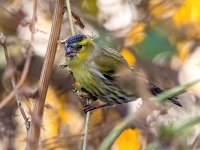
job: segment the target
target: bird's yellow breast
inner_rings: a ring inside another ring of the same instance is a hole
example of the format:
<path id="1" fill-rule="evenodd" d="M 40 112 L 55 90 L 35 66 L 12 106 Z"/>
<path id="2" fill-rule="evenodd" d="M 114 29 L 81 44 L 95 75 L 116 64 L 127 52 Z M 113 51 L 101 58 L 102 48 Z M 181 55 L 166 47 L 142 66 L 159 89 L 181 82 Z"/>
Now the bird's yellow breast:
<path id="1" fill-rule="evenodd" d="M 70 61 L 69 67 L 70 67 L 74 77 L 76 81 L 80 83 L 82 87 L 87 88 L 85 89 L 89 89 L 91 88 L 92 90 L 92 83 L 93 85 L 95 81 L 94 76 L 91 72 L 92 68 L 91 60 L 90 62 L 89 60 L 91 55 L 89 54 L 85 51 L 83 52 L 79 52 L 76 57 L 77 58 L 72 58 L 74 59 Z"/>

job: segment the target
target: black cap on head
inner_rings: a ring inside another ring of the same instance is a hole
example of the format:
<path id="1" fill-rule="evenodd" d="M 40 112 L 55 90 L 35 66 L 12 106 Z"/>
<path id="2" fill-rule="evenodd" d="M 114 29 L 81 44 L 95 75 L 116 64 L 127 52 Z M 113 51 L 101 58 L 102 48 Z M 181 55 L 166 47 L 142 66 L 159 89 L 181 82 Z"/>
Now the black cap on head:
<path id="1" fill-rule="evenodd" d="M 87 38 L 87 36 L 82 34 L 77 34 L 77 35 L 69 37 L 68 40 L 65 41 L 65 49 L 66 55 L 68 55 L 70 57 L 74 57 L 78 51 L 83 47 L 76 42 L 78 42 L 82 41 L 82 40 Z"/>
<path id="2" fill-rule="evenodd" d="M 66 42 L 67 45 L 70 45 L 74 43 L 82 41 L 83 39 L 87 38 L 87 36 L 82 34 L 77 34 L 77 35 L 69 37 L 67 41 Z"/>

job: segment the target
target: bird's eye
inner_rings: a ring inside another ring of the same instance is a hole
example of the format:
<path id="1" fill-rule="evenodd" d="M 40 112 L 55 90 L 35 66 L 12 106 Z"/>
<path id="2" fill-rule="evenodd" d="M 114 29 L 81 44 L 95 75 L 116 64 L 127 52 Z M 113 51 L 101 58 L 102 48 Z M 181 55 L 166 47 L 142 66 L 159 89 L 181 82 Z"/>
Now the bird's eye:
<path id="1" fill-rule="evenodd" d="M 77 45 L 77 48 L 80 49 L 82 48 L 82 45 Z"/>

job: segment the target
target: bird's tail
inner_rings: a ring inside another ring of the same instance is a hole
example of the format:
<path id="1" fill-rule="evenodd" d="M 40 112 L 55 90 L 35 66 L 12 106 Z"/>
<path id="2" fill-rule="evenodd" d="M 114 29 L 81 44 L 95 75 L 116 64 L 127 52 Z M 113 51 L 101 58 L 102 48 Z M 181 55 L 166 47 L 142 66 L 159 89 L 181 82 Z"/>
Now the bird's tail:
<path id="1" fill-rule="evenodd" d="M 155 95 L 155 96 L 160 94 L 164 92 L 164 90 L 163 90 L 159 87 L 155 85 L 155 84 L 151 82 L 146 79 L 144 79 L 146 78 L 134 69 L 136 68 L 131 68 L 132 71 L 135 71 L 133 72 L 139 76 L 137 77 L 139 77 L 144 81 L 146 82 L 148 87 L 149 87 L 149 91 L 154 95 Z M 176 100 L 179 98 L 175 97 L 169 97 L 168 100 L 172 102 L 174 104 L 180 107 L 182 107 L 181 103 Z"/>
<path id="2" fill-rule="evenodd" d="M 149 88 L 152 94 L 156 96 L 157 95 L 164 92 L 164 90 L 163 90 L 154 84 L 150 82 L 148 82 L 149 86 Z M 169 100 L 174 104 L 180 107 L 182 107 L 181 103 L 176 100 L 179 98 L 175 97 L 169 97 L 168 100 Z"/>

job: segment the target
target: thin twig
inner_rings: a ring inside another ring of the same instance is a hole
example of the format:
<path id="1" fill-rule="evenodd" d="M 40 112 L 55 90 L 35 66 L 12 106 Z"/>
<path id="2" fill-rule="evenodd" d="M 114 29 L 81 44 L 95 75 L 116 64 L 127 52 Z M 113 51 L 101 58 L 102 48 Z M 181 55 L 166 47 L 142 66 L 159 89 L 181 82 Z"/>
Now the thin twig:
<path id="1" fill-rule="evenodd" d="M 20 78 L 16 86 L 16 89 L 19 90 L 19 87 L 20 89 L 26 79 L 29 69 L 31 61 L 32 55 L 32 47 L 30 46 L 28 46 L 27 51 L 27 58 L 25 62 L 21 77 Z M 6 106 L 14 97 L 14 91 L 10 92 L 0 103 L 0 110 Z"/>
<path id="2" fill-rule="evenodd" d="M 14 90 L 15 96 L 17 103 L 19 109 L 22 115 L 25 122 L 25 124 L 27 132 L 28 132 L 30 128 L 30 124 L 29 117 L 27 117 L 25 112 L 23 108 L 19 99 L 18 91 L 16 87 L 15 77 L 13 75 L 11 78 L 12 85 Z"/>
<path id="3" fill-rule="evenodd" d="M 54 13 L 52 25 L 51 32 L 48 45 L 46 54 L 42 70 L 38 86 L 38 97 L 34 100 L 32 116 L 31 123 L 31 129 L 29 133 L 29 137 L 27 142 L 27 150 L 37 150 L 38 148 L 38 144 L 40 136 L 40 131 L 42 120 L 43 113 L 45 104 L 45 100 L 49 83 L 51 73 L 54 61 L 57 48 L 57 42 L 59 38 L 61 26 L 62 21 L 64 4 L 64 0 L 56 0 L 56 4 Z"/>
<path id="4" fill-rule="evenodd" d="M 35 26 L 35 25 L 37 18 L 37 0 L 34 0 L 33 3 L 33 11 L 32 18 L 30 26 L 30 29 L 32 34 L 31 35 L 31 41 L 34 40 Z"/>
<path id="5" fill-rule="evenodd" d="M 27 117 L 25 112 L 23 108 L 19 99 L 18 91 L 16 87 L 15 75 L 13 74 L 11 78 L 11 82 L 12 84 L 13 90 L 17 104 L 20 111 L 25 122 L 27 132 L 30 128 L 30 122 L 28 117 Z M 4 52 L 7 64 L 8 65 L 10 61 L 10 58 L 8 53 L 7 46 L 5 39 L 5 35 L 4 37 L 3 33 L 1 33 L 1 38 L 0 42 L 4 50 Z"/>
<path id="6" fill-rule="evenodd" d="M 66 2 L 68 14 L 69 21 L 72 35 L 75 35 L 75 30 L 74 25 L 72 19 L 72 15 L 71 11 L 70 0 L 66 0 Z"/>

